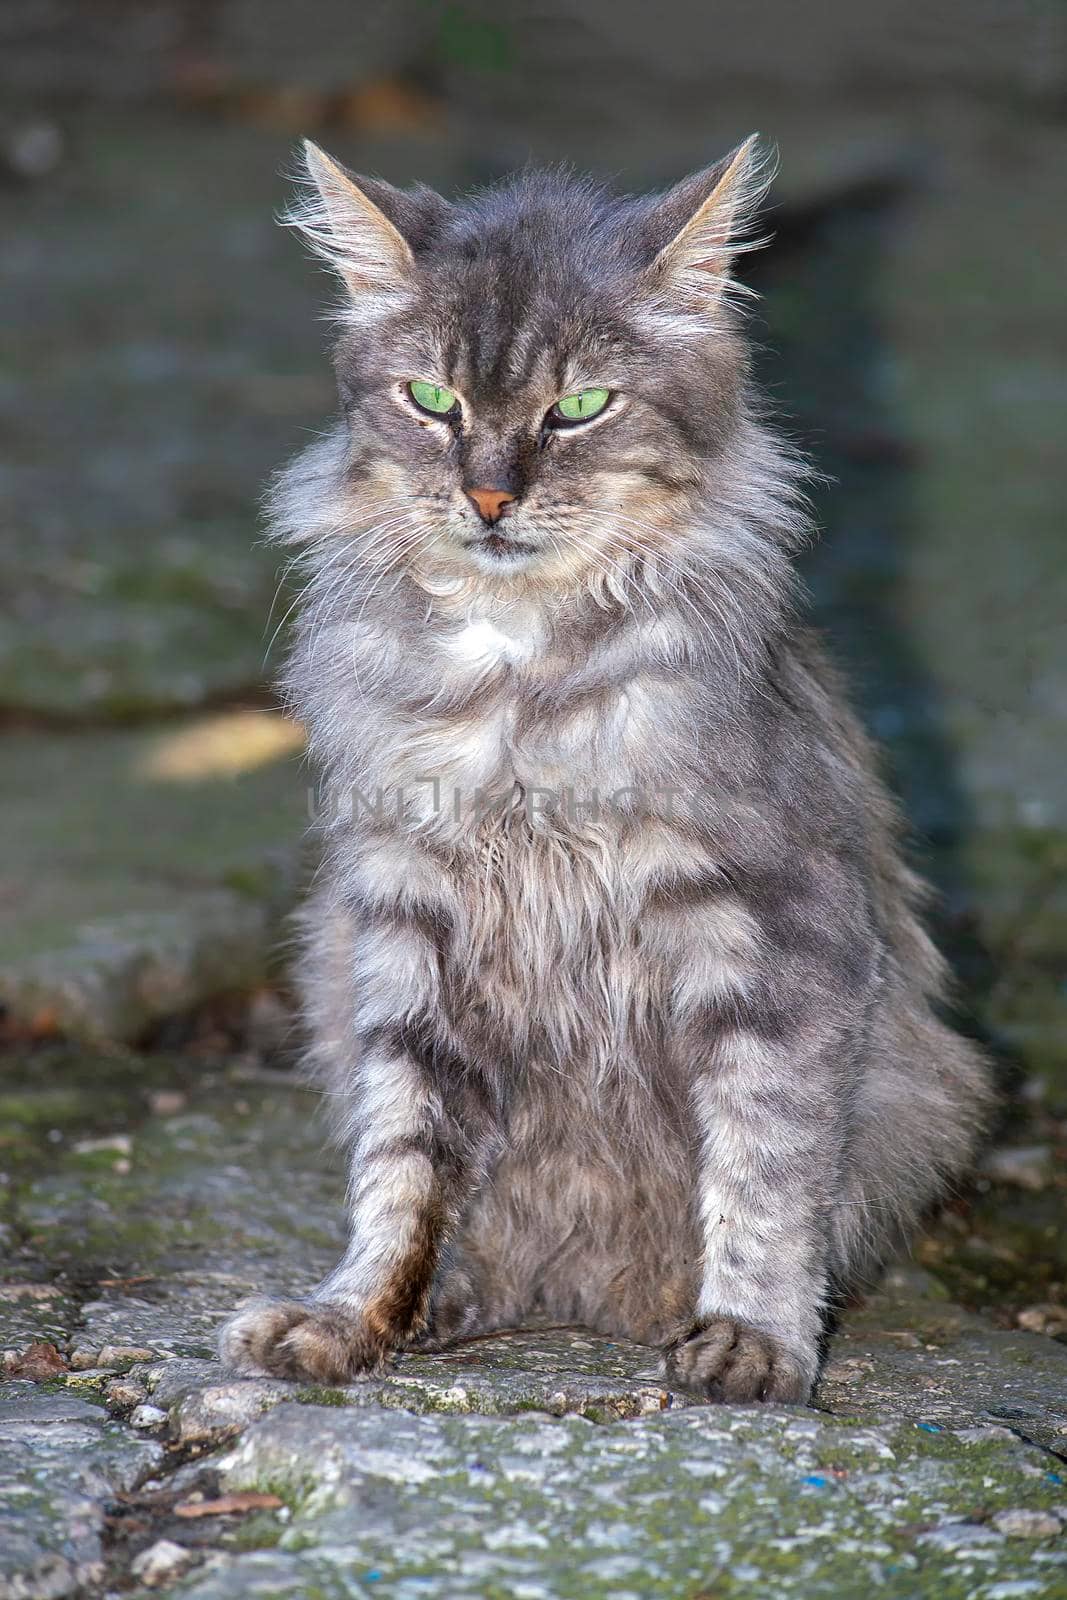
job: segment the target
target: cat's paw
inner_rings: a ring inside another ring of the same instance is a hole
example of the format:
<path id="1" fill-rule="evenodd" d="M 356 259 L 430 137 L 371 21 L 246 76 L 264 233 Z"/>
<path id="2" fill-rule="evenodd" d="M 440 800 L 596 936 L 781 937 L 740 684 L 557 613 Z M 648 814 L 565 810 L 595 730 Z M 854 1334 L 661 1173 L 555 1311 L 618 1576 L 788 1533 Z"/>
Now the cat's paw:
<path id="1" fill-rule="evenodd" d="M 361 1319 L 341 1305 L 323 1302 L 257 1299 L 240 1308 L 219 1330 L 219 1355 L 224 1365 L 244 1375 L 252 1374 L 323 1383 L 343 1383 L 359 1375 L 383 1371 L 392 1352 L 371 1334 Z"/>
<path id="2" fill-rule="evenodd" d="M 666 1350 L 664 1368 L 667 1381 L 709 1400 L 728 1403 L 766 1402 L 777 1403 L 803 1403 L 809 1399 L 813 1383 L 813 1370 L 775 1337 L 739 1320 L 717 1315 L 702 1321 Z"/>

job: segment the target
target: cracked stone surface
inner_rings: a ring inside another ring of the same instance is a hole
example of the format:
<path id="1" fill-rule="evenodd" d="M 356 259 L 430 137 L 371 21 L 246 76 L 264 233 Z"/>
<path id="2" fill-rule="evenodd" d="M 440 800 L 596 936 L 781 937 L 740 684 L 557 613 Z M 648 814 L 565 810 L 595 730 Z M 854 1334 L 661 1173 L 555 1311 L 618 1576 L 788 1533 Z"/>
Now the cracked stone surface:
<path id="1" fill-rule="evenodd" d="M 218 1465 L 227 1488 L 273 1487 L 292 1510 L 274 1551 L 221 1557 L 188 1591 L 200 1600 L 231 1594 L 304 1593 L 363 1594 L 382 1582 L 389 1594 L 499 1596 L 671 1595 L 688 1592 L 841 1594 L 858 1569 L 887 1580 L 887 1593 L 973 1594 L 1019 1572 L 1016 1549 L 984 1522 L 988 1508 L 1067 1509 L 1062 1485 L 1048 1481 L 1047 1457 L 992 1429 L 929 1438 L 908 1425 L 857 1427 L 814 1415 L 691 1408 L 629 1424 L 601 1427 L 579 1417 L 499 1419 L 384 1415 L 379 1409 L 319 1417 L 305 1408 L 283 1407 L 256 1423 Z M 911 1522 L 930 1532 L 970 1525 L 983 1542 L 946 1551 L 905 1530 Z M 1066 1577 L 1067 1549 L 1056 1534 L 1036 1554 L 1051 1582 Z"/>
<path id="2" fill-rule="evenodd" d="M 110 1420 L 99 1401 L 93 1404 L 70 1393 L 44 1394 L 29 1382 L 0 1383 L 0 1597 L 4 1600 L 42 1600 L 73 1594 L 104 1579 L 105 1569 L 103 1543 L 106 1505 L 116 1493 L 131 1489 L 161 1463 L 161 1445 L 134 1437 L 129 1430 Z"/>
<path id="3" fill-rule="evenodd" d="M 19 1136 L 1 1143 L 8 1247 L 0 1293 L 0 1348 L 12 1362 L 34 1340 L 50 1341 L 69 1365 L 44 1384 L 7 1383 L 0 1430 L 6 1481 L 19 1486 L 0 1597 L 106 1594 L 154 1544 L 176 1544 L 188 1552 L 188 1569 L 161 1578 L 160 1591 L 197 1597 L 273 1595 L 585 1596 L 835 1594 L 856 1569 L 891 1598 L 1057 1596 L 1067 1587 L 1067 1344 L 962 1308 L 930 1272 L 903 1264 L 842 1324 L 813 1409 L 707 1408 L 664 1385 L 654 1351 L 574 1330 L 530 1330 L 481 1339 L 436 1356 L 404 1355 L 388 1375 L 333 1388 L 233 1377 L 213 1359 L 214 1327 L 244 1293 L 303 1291 L 329 1266 L 340 1241 L 341 1172 L 324 1150 L 313 1098 L 284 1074 L 228 1057 L 102 1056 L 44 1048 L 8 1065 L 0 1116 Z M 188 1508 L 249 1492 L 277 1497 L 275 1508 L 193 1515 Z"/>

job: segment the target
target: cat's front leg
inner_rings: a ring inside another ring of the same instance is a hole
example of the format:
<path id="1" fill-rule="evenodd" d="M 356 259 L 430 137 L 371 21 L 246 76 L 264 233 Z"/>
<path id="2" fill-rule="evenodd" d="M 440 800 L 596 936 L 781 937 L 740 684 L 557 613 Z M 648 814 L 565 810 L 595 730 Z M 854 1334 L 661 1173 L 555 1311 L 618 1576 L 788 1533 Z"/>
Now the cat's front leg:
<path id="1" fill-rule="evenodd" d="M 819 1369 L 827 1300 L 828 1208 L 840 1144 L 834 1075 L 827 1051 L 803 1049 L 799 1038 L 772 1034 L 754 1024 L 718 1027 L 692 1077 L 693 1101 L 699 1126 L 698 1206 L 703 1249 L 696 1317 L 666 1351 L 665 1368 L 668 1379 L 709 1399 L 727 1402 L 806 1402 L 809 1398 Z"/>
<path id="2" fill-rule="evenodd" d="M 446 1107 L 426 1065 L 426 1023 L 383 1026 L 364 1042 L 359 1072 L 364 1123 L 351 1160 L 348 1245 L 340 1263 L 305 1301 L 254 1301 L 241 1308 L 223 1328 L 220 1346 L 223 1361 L 239 1371 L 338 1383 L 363 1372 L 382 1370 L 391 1354 L 408 1343 L 426 1327 L 431 1288 L 442 1249 L 475 1177 L 472 1130 L 461 1127 Z"/>
<path id="3" fill-rule="evenodd" d="M 256 1300 L 245 1305 L 226 1323 L 219 1338 L 223 1363 L 243 1372 L 338 1383 L 362 1372 L 381 1370 L 393 1352 L 411 1342 L 427 1325 L 431 1288 L 447 1238 L 483 1170 L 490 1121 L 477 1076 L 460 1057 L 438 999 L 438 967 L 423 920 L 394 906 L 376 915 L 363 912 L 351 955 L 351 980 L 359 997 L 349 1046 L 333 1073 L 333 1102 L 349 1124 L 343 1131 L 350 1149 L 347 1248 L 339 1264 L 306 1300 Z"/>

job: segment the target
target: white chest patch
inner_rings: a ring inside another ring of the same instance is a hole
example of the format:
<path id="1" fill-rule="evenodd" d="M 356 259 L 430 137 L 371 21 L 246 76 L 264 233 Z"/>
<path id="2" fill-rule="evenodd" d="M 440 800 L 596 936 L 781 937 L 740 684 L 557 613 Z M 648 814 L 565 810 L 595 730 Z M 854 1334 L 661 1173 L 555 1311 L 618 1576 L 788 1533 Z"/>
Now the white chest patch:
<path id="1" fill-rule="evenodd" d="M 461 628 L 447 640 L 446 649 L 456 663 L 484 670 L 503 663 L 519 664 L 529 661 L 535 653 L 539 642 L 536 629 L 518 627 L 506 630 L 487 617 L 469 616 Z"/>

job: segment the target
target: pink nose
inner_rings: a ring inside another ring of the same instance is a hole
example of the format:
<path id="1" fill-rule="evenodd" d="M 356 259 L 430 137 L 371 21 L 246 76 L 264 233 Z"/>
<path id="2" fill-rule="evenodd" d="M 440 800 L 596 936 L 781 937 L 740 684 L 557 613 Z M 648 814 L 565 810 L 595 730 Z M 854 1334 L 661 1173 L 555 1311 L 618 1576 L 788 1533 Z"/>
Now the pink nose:
<path id="1" fill-rule="evenodd" d="M 467 495 L 484 521 L 491 524 L 499 520 L 506 505 L 515 500 L 516 496 L 506 491 L 485 487 L 475 487 L 465 491 Z"/>

